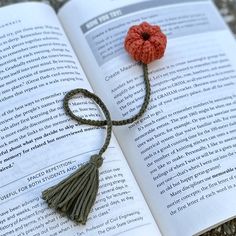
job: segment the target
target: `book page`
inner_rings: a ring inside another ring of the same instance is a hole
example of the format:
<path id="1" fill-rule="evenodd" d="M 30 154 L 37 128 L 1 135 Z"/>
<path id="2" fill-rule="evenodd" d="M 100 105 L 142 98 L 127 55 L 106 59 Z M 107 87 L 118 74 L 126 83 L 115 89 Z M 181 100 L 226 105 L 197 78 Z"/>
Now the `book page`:
<path id="1" fill-rule="evenodd" d="M 127 118 L 137 113 L 142 103 L 144 95 L 144 87 L 142 69 L 138 63 L 133 61 L 124 50 L 123 45 L 125 34 L 130 26 L 145 21 L 155 24 L 159 24 L 168 37 L 167 49 L 164 58 L 149 65 L 149 76 L 152 90 L 151 101 L 146 113 L 137 123 L 124 127 L 116 127 L 115 133 L 129 163 L 153 213 L 164 235 L 192 235 L 234 216 L 236 212 L 234 201 L 236 193 L 235 133 L 236 75 L 235 41 L 211 1 L 178 1 L 178 5 L 171 1 L 134 1 L 114 1 L 108 0 L 96 10 L 91 8 L 93 1 L 87 2 L 77 0 L 69 2 L 59 13 L 60 17 L 87 75 L 97 94 L 102 97 L 109 107 L 114 120 Z"/>
<path id="2" fill-rule="evenodd" d="M 55 14 L 51 7 L 44 4 L 30 3 L 26 4 L 19 4 L 0 9 L 0 94 L 0 140 L 0 231 L 1 236 L 31 236 L 52 235 L 73 236 L 84 235 L 88 236 L 101 235 L 122 235 L 126 236 L 131 234 L 143 236 L 146 232 L 150 235 L 160 235 L 159 231 L 118 145 L 114 138 L 104 156 L 104 163 L 100 170 L 100 186 L 96 202 L 89 217 L 86 226 L 77 225 L 65 217 L 61 216 L 53 210 L 49 208 L 41 198 L 41 192 L 60 181 L 90 159 L 90 156 L 97 153 L 103 144 L 105 137 L 105 128 L 99 128 L 79 125 L 65 115 L 62 102 L 65 93 L 70 90 L 81 87 L 91 90 L 90 86 Z M 100 119 L 101 115 L 92 101 L 79 97 L 71 101 L 72 110 L 85 118 Z"/>

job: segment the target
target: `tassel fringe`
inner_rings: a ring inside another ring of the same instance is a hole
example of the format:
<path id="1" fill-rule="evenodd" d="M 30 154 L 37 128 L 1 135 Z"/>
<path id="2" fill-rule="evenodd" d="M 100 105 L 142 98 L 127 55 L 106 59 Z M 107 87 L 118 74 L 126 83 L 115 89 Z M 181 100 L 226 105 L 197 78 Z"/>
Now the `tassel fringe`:
<path id="1" fill-rule="evenodd" d="M 69 217 L 70 219 L 79 224 L 85 224 L 87 220 L 90 211 L 95 201 L 98 190 L 99 184 L 99 168 L 103 163 L 103 158 L 99 155 L 93 155 L 88 163 L 81 167 L 74 173 L 56 185 L 45 190 L 42 194 L 43 199 L 47 202 L 50 208 L 53 208 L 60 213 Z"/>

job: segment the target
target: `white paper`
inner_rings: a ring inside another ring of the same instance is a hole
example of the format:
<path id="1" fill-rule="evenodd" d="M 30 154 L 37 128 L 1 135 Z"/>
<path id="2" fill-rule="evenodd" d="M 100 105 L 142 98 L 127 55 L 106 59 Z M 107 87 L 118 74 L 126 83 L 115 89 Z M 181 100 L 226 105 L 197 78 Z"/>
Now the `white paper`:
<path id="1" fill-rule="evenodd" d="M 98 195 L 86 226 L 79 226 L 49 208 L 41 198 L 41 192 L 75 171 L 82 164 L 88 161 L 92 154 L 96 154 L 103 144 L 106 132 L 103 128 L 90 127 L 78 124 L 65 115 L 62 103 L 65 93 L 72 89 L 82 87 L 91 90 L 90 86 L 53 10 L 45 4 L 31 3 L 25 3 L 0 9 L 0 58 L 0 91 L 1 95 L 0 102 L 0 140 L 0 231 L 1 236 L 18 235 L 16 236 L 65 235 L 77 236 L 82 235 L 90 236 L 99 235 L 129 235 L 133 233 L 141 236 L 146 232 L 150 235 L 159 235 L 159 232 L 137 185 L 119 147 L 114 138 L 104 156 L 104 164 L 100 169 L 100 186 Z M 101 116 L 93 102 L 80 96 L 78 100 L 71 100 L 71 107 L 77 114 L 86 118 L 97 119 Z"/>

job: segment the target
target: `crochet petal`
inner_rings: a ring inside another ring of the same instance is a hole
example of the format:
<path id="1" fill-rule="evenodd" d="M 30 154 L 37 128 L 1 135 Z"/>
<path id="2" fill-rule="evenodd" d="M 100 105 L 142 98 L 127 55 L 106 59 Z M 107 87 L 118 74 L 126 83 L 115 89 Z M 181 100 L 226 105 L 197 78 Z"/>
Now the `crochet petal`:
<path id="1" fill-rule="evenodd" d="M 147 64 L 153 61 L 154 59 L 155 61 L 155 49 L 153 45 L 148 41 L 145 41 L 144 43 L 142 52 L 140 60 L 144 63 Z"/>

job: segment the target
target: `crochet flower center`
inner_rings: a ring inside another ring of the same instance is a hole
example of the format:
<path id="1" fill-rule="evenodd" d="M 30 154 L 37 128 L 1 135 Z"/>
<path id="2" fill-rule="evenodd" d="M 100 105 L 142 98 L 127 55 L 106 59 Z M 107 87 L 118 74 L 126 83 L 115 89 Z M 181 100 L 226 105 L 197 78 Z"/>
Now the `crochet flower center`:
<path id="1" fill-rule="evenodd" d="M 150 36 L 150 34 L 146 32 L 142 32 L 144 33 L 141 33 L 141 35 L 144 41 L 145 39 L 145 41 L 149 40 Z"/>

